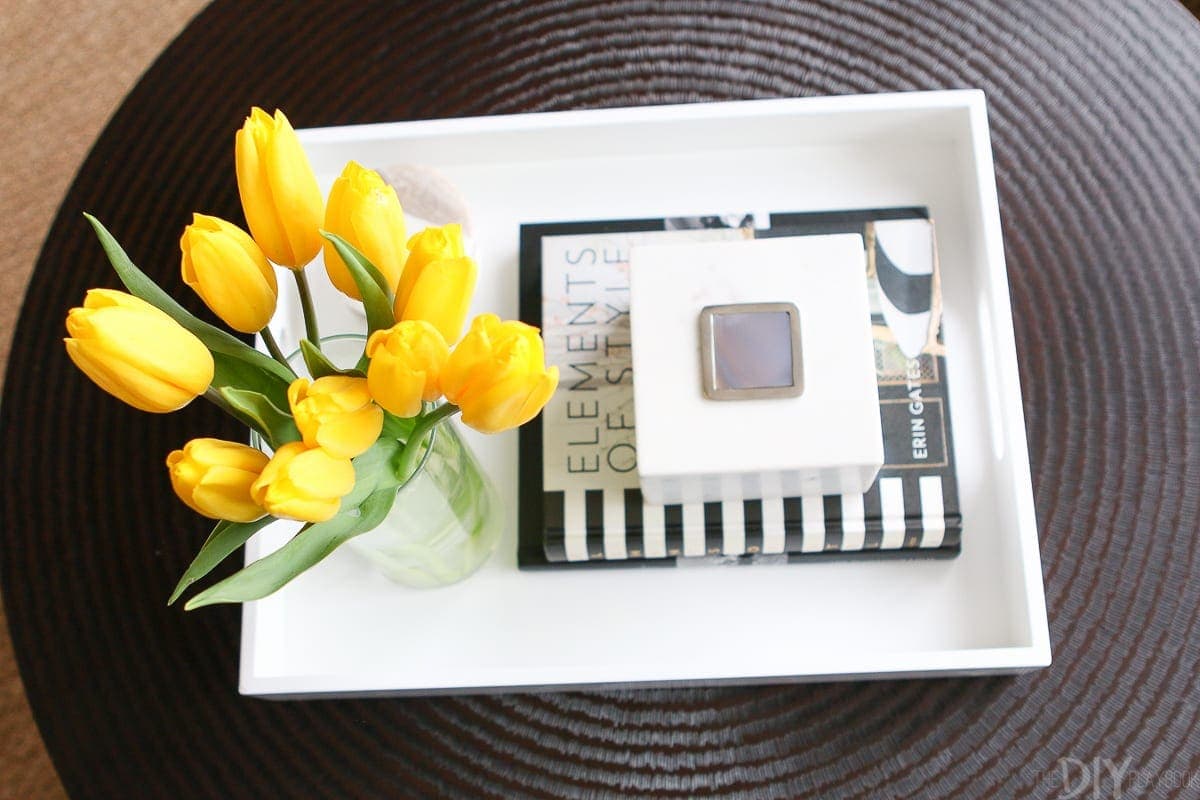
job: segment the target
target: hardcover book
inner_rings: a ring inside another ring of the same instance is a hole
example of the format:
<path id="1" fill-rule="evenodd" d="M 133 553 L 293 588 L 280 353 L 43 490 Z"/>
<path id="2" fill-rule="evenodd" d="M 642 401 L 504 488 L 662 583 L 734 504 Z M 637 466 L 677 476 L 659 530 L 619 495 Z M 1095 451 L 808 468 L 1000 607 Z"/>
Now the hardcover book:
<path id="1" fill-rule="evenodd" d="M 523 568 L 586 566 L 669 566 L 715 562 L 740 564 L 838 558 L 954 556 L 959 552 L 962 526 L 954 467 L 938 264 L 932 222 L 923 207 L 842 211 L 732 215 L 523 225 L 520 240 L 521 319 L 542 328 L 548 363 L 560 367 L 560 388 L 540 417 L 520 430 L 519 519 L 519 565 Z M 864 243 L 885 462 L 866 494 L 664 505 L 647 504 L 638 487 L 629 312 L 628 252 L 640 244 L 826 234 L 861 233 Z"/>

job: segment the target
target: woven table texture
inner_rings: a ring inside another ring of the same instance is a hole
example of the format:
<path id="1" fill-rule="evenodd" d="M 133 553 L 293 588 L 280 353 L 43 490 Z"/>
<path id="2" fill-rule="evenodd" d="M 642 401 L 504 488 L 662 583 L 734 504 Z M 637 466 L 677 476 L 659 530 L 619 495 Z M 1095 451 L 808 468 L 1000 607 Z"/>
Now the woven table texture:
<path id="1" fill-rule="evenodd" d="M 254 4 L 217 0 L 164 52 L 116 113 L 78 175 L 46 240 L 15 336 L 0 417 L 5 481 L 0 579 L 23 679 L 56 769 L 72 797 L 696 796 L 965 797 L 1060 796 L 1063 764 L 1127 766 L 1125 796 L 1200 797 L 1200 25 L 1176 2 L 1108 0 L 1013 2 L 838 0 L 787 2 L 463 2 Z M 778 686 L 275 703 L 237 695 L 239 610 L 219 607 L 185 615 L 164 600 L 207 530 L 172 494 L 161 459 L 194 436 L 238 437 L 238 428 L 206 403 L 153 418 L 121 405 L 90 386 L 62 352 L 63 316 L 91 286 L 115 283 L 81 211 L 95 212 L 150 274 L 199 311 L 178 277 L 178 234 L 194 209 L 241 221 L 233 168 L 233 133 L 252 105 L 283 108 L 298 127 L 530 111 L 939 88 L 982 88 L 988 97 L 1055 664 L 1022 677 Z M 1099 787 L 1113 797 L 1109 771 Z"/>

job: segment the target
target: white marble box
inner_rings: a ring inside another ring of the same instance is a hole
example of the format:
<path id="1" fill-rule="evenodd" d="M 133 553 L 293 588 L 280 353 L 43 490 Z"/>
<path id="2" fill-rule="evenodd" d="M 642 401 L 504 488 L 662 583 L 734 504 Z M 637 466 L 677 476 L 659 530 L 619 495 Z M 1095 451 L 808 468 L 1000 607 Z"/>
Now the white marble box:
<path id="1" fill-rule="evenodd" d="M 871 485 L 884 458 L 862 236 L 852 234 L 750 240 L 636 246 L 630 252 L 630 315 L 637 436 L 637 466 L 642 493 L 650 503 L 665 504 L 862 493 Z M 744 336 L 719 336 L 721 318 L 737 319 Z"/>

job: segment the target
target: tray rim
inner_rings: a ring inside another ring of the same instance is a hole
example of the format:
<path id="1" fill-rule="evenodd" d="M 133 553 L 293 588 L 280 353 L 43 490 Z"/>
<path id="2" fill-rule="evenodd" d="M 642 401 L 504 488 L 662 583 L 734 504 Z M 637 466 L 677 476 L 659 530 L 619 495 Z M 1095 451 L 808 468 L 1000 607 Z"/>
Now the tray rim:
<path id="1" fill-rule="evenodd" d="M 1012 458 L 1020 569 L 1023 586 L 1030 644 L 995 648 L 967 648 L 889 653 L 879 664 L 863 660 L 859 668 L 797 675 L 768 675 L 655 681 L 595 680 L 520 684 L 377 688 L 384 676 L 362 675 L 364 686 L 341 689 L 320 686 L 320 675 L 295 678 L 262 677 L 253 673 L 256 620 L 255 603 L 243 605 L 240 693 L 281 698 L 480 692 L 508 692 L 605 687 L 681 686 L 797 682 L 855 679 L 1004 674 L 1034 670 L 1051 664 L 1051 651 L 1019 375 L 985 97 L 981 90 L 940 91 L 757 100 L 545 112 L 317 128 L 298 131 L 304 145 L 332 145 L 344 143 L 483 133 L 568 130 L 580 126 L 754 118 L 790 114 L 808 115 L 951 110 L 965 113 L 978 187 L 986 267 L 981 268 L 990 305 L 995 363 L 990 365 L 1002 396 L 1004 443 Z M 342 684 L 355 683 L 344 676 L 330 676 Z"/>

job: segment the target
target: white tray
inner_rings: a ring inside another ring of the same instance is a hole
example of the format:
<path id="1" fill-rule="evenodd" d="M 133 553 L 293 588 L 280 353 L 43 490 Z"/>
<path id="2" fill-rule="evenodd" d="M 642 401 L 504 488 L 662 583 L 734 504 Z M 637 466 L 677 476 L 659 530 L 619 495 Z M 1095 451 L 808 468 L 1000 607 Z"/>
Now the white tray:
<path id="1" fill-rule="evenodd" d="M 348 159 L 378 168 L 403 161 L 436 166 L 458 185 L 472 208 L 481 274 L 475 308 L 516 317 L 518 233 L 520 223 L 688 215 L 739 209 L 789 211 L 923 205 L 937 221 L 963 523 L 963 553 L 951 560 L 520 572 L 516 565 L 516 433 L 469 438 L 508 503 L 507 529 L 496 557 L 461 585 L 427 592 L 396 587 L 345 548 L 273 596 L 244 606 L 240 692 L 275 697 L 375 693 L 428 693 L 627 684 L 737 683 L 1017 672 L 1049 665 L 1050 649 L 1008 292 L 984 96 L 975 90 L 634 108 L 400 123 L 301 131 L 312 164 L 326 190 Z M 311 268 L 326 333 L 361 329 L 362 322 L 327 284 L 319 264 Z M 254 560 L 283 543 L 293 528 L 280 524 L 265 530 L 247 545 L 247 560 Z M 294 296 L 285 292 L 274 327 L 292 342 L 300 324 Z"/>

